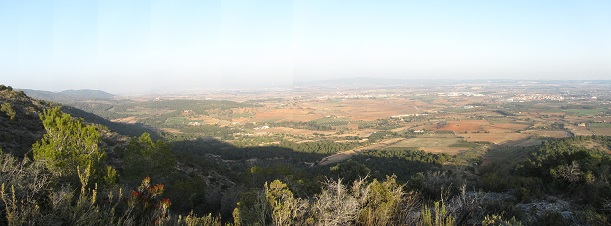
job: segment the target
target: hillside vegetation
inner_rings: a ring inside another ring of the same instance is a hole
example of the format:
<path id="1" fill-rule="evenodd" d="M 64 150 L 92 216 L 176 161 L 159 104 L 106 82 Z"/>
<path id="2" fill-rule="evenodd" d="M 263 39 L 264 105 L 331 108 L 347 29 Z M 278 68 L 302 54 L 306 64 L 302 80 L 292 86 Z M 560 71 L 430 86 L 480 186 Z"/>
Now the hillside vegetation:
<path id="1" fill-rule="evenodd" d="M 65 112 L 65 107 L 33 99 L 4 85 L 0 89 L 2 108 L 0 114 L 0 225 L 29 225 L 608 225 L 611 218 L 611 154 L 611 136 L 582 136 L 547 140 L 540 145 L 527 147 L 494 145 L 490 143 L 461 141 L 452 145 L 462 150 L 455 155 L 424 152 L 413 147 L 392 147 L 366 151 L 350 159 L 326 166 L 316 165 L 324 157 L 363 145 L 358 142 L 335 142 L 328 140 L 305 142 L 284 141 L 268 145 L 238 145 L 207 137 L 190 138 L 182 137 L 164 141 L 156 130 L 144 127 L 136 136 L 131 128 L 83 113 L 76 117 Z M 217 113 L 242 104 L 218 101 L 201 108 L 202 112 Z M 369 142 L 414 135 L 388 132 L 374 134 Z M 175 104 L 187 106 L 192 102 L 161 102 L 140 103 L 142 107 L 153 108 Z M 501 153 L 507 158 L 487 158 L 488 149 L 490 154 Z M 151 121 L 149 125 L 161 123 L 168 121 Z"/>

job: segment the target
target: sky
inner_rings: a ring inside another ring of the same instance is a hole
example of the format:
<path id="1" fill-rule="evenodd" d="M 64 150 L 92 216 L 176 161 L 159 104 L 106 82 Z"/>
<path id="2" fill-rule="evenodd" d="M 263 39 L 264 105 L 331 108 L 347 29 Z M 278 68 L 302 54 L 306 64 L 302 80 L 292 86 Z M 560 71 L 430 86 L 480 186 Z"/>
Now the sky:
<path id="1" fill-rule="evenodd" d="M 117 94 L 158 91 L 184 91 L 214 88 L 265 87 L 290 85 L 298 82 L 359 77 L 405 79 L 592 79 L 611 79 L 611 1 L 517 0 L 474 1 L 350 0 L 148 0 L 47 0 L 0 0 L 0 83 L 18 88 L 58 91 L 69 89 L 98 89 Z"/>

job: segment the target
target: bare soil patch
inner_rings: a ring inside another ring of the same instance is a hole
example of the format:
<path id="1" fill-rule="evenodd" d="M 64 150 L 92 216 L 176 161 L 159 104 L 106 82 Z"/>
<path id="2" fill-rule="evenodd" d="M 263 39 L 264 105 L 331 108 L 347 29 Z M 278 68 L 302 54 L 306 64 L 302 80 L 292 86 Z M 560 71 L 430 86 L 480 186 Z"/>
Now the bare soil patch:
<path id="1" fill-rule="evenodd" d="M 473 132 L 484 131 L 484 126 L 490 124 L 488 121 L 484 120 L 464 120 L 460 121 L 448 121 L 447 125 L 440 129 L 443 130 L 448 130 L 458 132 Z"/>

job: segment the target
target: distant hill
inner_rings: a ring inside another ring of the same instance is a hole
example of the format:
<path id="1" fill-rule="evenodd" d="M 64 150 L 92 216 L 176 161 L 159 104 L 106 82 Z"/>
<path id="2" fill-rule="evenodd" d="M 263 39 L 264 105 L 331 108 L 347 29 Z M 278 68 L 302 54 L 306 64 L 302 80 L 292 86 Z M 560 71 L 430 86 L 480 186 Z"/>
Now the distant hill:
<path id="1" fill-rule="evenodd" d="M 26 90 L 14 90 L 9 86 L 0 85 L 0 104 L 2 107 L 0 110 L 0 149 L 4 152 L 11 153 L 16 156 L 22 157 L 29 151 L 34 143 L 42 138 L 45 132 L 44 128 L 38 114 L 48 108 L 59 105 L 28 96 Z M 83 118 L 84 122 L 99 124 L 107 127 L 112 131 L 125 136 L 139 136 L 145 132 L 149 133 L 154 140 L 161 139 L 156 131 L 145 127 L 139 124 L 125 124 L 112 122 L 94 114 L 86 112 L 70 106 L 62 106 L 62 112 L 68 113 L 74 117 Z M 104 96 L 113 95 L 101 91 L 89 90 L 66 91 L 58 93 L 44 91 L 28 90 L 41 98 L 49 100 L 51 98 L 59 103 L 57 96 L 63 97 L 70 96 L 65 93 L 78 95 L 79 99 L 87 96 L 91 99 Z"/>
<path id="2" fill-rule="evenodd" d="M 38 90 L 24 89 L 20 89 L 23 91 L 29 96 L 33 98 L 38 99 L 59 102 L 67 102 L 77 100 L 103 99 L 110 99 L 114 97 L 114 95 L 100 90 L 91 90 L 87 89 L 77 90 L 67 90 L 59 92 L 54 92 Z"/>
<path id="3" fill-rule="evenodd" d="M 115 96 L 114 95 L 100 90 L 98 90 L 80 89 L 82 90 L 66 90 L 59 93 L 60 94 L 76 98 L 87 99 L 109 99 Z"/>
<path id="4" fill-rule="evenodd" d="M 69 114 L 74 117 L 82 118 L 85 122 L 102 125 L 108 127 L 111 131 L 116 132 L 122 135 L 137 137 L 146 132 L 150 134 L 152 139 L 156 140 L 161 139 L 157 132 L 153 129 L 148 128 L 143 125 L 138 123 L 134 124 L 129 124 L 113 122 L 108 120 L 93 113 L 88 112 L 71 106 L 62 106 L 61 111 L 65 113 Z"/>

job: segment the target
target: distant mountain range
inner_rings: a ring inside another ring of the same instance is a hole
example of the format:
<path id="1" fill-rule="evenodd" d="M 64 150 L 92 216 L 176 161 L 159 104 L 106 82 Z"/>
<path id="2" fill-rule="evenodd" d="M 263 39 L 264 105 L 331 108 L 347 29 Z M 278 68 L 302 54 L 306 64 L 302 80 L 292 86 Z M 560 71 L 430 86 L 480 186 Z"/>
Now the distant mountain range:
<path id="1" fill-rule="evenodd" d="M 59 92 L 55 92 L 38 90 L 24 89 L 19 89 L 26 93 L 29 96 L 36 99 L 40 99 L 49 101 L 62 102 L 78 100 L 103 99 L 110 99 L 114 97 L 114 95 L 100 90 L 91 90 L 87 89 L 75 90 L 67 90 Z"/>

